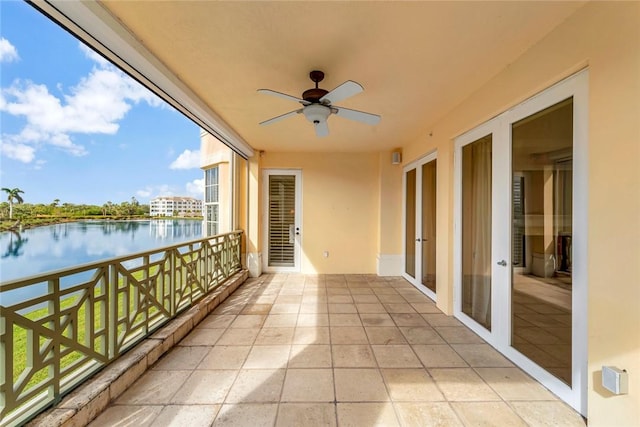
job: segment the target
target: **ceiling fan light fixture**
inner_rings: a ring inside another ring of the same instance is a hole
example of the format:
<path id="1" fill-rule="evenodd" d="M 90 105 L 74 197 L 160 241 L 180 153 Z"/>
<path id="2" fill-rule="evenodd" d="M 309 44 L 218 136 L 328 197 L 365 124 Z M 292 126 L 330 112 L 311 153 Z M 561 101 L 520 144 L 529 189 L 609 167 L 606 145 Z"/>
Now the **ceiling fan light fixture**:
<path id="1" fill-rule="evenodd" d="M 259 123 L 261 125 L 268 125 L 303 112 L 307 120 L 314 124 L 315 132 L 318 137 L 324 137 L 329 135 L 329 130 L 327 124 L 328 117 L 333 114 L 343 118 L 371 125 L 379 124 L 380 116 L 355 110 L 339 107 L 335 103 L 360 93 L 365 89 L 358 83 L 348 80 L 330 91 L 318 87 L 318 82 L 323 81 L 324 75 L 323 71 L 313 70 L 309 76 L 314 83 L 316 87 L 304 91 L 301 98 L 268 89 L 259 89 L 258 92 L 300 103 L 303 108 L 280 115 Z"/>
<path id="2" fill-rule="evenodd" d="M 312 104 L 307 106 L 303 108 L 303 113 L 307 120 L 312 123 L 317 124 L 326 122 L 327 118 L 331 114 L 331 110 L 329 107 L 319 104 Z"/>

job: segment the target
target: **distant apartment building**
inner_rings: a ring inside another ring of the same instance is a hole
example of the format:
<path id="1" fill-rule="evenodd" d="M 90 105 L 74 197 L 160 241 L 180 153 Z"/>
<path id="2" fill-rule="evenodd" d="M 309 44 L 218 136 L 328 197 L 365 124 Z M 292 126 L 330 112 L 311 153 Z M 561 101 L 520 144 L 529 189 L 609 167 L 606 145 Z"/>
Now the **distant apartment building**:
<path id="1" fill-rule="evenodd" d="M 150 216 L 202 216 L 203 201 L 191 197 L 169 196 L 165 196 L 163 197 L 156 197 L 150 201 Z"/>

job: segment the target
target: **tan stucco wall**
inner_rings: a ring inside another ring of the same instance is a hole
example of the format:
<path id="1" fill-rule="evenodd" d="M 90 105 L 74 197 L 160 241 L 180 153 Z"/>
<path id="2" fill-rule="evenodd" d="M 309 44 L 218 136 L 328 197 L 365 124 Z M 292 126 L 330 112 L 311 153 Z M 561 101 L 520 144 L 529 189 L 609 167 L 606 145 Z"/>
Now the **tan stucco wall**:
<path id="1" fill-rule="evenodd" d="M 444 118 L 431 127 L 432 135 L 403 147 L 405 161 L 411 161 L 434 149 L 438 149 L 438 230 L 447 229 L 447 239 L 438 238 L 438 275 L 445 269 L 447 278 L 438 282 L 439 299 L 448 295 L 446 303 L 439 301 L 439 305 L 451 307 L 453 258 L 453 138 L 585 67 L 589 68 L 589 121 L 588 282 L 588 416 L 590 426 L 640 426 L 640 2 L 594 2 L 586 5 Z M 604 364 L 627 369 L 630 383 L 628 395 L 612 396 L 600 388 L 599 372 Z"/>
<path id="2" fill-rule="evenodd" d="M 218 166 L 218 176 L 219 188 L 218 192 L 219 202 L 219 232 L 223 233 L 232 231 L 234 219 L 233 205 L 234 201 L 233 192 L 231 186 L 231 174 L 233 173 L 231 166 L 232 159 L 235 155 L 230 149 L 210 134 L 205 131 L 201 130 L 200 136 L 201 142 L 201 169 L 205 170 Z M 206 220 L 206 209 L 205 211 L 205 222 Z"/>
<path id="3" fill-rule="evenodd" d="M 233 153 L 230 149 L 216 138 L 204 130 L 201 130 L 200 135 L 200 147 L 201 157 L 200 166 L 203 170 L 209 168 L 221 163 L 229 163 Z"/>
<path id="4" fill-rule="evenodd" d="M 289 153 L 263 153 L 261 165 L 262 169 L 302 169 L 302 266 L 302 273 L 367 273 L 372 274 L 376 272 L 376 259 L 379 225 L 377 221 L 379 206 L 379 161 L 377 153 L 360 154 L 356 153 L 317 153 L 311 154 Z M 323 251 L 329 251 L 329 257 L 323 258 Z"/>
<path id="5" fill-rule="evenodd" d="M 403 251 L 402 244 L 403 223 L 402 212 L 403 195 L 402 190 L 402 167 L 400 164 L 392 165 L 392 151 L 379 152 L 379 215 L 378 219 L 379 223 L 379 232 L 378 253 L 385 255 L 401 255 Z"/>

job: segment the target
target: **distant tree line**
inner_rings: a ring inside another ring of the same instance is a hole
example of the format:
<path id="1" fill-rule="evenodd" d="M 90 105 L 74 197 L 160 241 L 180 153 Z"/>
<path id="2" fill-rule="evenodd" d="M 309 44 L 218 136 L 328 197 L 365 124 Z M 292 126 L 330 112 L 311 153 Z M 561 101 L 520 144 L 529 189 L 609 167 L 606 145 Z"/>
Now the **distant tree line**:
<path id="1" fill-rule="evenodd" d="M 61 203 L 60 199 L 54 199 L 52 203 L 46 204 L 41 203 L 37 204 L 25 203 L 23 197 L 24 192 L 18 188 L 1 188 L 6 193 L 7 197 L 6 202 L 0 202 L 0 220 L 25 220 L 44 219 L 48 218 L 53 219 L 70 219 L 88 217 L 104 217 L 125 218 L 145 216 L 149 216 L 149 205 L 139 203 L 135 197 L 131 197 L 130 201 L 124 201 L 118 204 L 108 201 L 101 206 L 85 204 Z"/>
<path id="2" fill-rule="evenodd" d="M 85 204 L 61 203 L 60 199 L 55 199 L 49 204 L 38 203 L 38 204 L 25 203 L 22 190 L 18 188 L 1 188 L 6 196 L 6 201 L 0 202 L 0 231 L 11 230 L 18 230 L 35 226 L 95 218 L 104 219 L 125 219 L 144 218 L 150 216 L 150 206 L 146 204 L 140 204 L 134 196 L 128 201 L 124 201 L 120 203 L 115 203 L 108 201 L 101 206 Z M 200 215 L 188 215 L 195 217 Z"/>
<path id="3" fill-rule="evenodd" d="M 133 196 L 130 201 L 125 201 L 118 204 L 108 201 L 101 206 L 86 204 L 60 203 L 60 199 L 55 199 L 52 203 L 46 204 L 14 203 L 12 207 L 9 202 L 0 202 L 0 218 L 4 220 L 15 219 L 39 218 L 49 217 L 68 218 L 91 217 L 124 217 L 149 216 L 149 205 L 140 204 Z"/>

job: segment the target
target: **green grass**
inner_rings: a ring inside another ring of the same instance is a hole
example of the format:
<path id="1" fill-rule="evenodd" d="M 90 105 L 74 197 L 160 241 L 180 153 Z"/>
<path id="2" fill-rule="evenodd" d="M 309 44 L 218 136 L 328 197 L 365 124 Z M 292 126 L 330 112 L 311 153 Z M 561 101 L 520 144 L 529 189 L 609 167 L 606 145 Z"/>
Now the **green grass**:
<path id="1" fill-rule="evenodd" d="M 14 325 L 13 330 L 13 382 L 17 381 L 27 367 L 28 333 L 24 328 Z M 103 348 L 102 342 L 106 337 L 101 337 L 94 343 L 89 343 L 85 334 L 88 328 L 86 312 L 89 302 L 87 298 L 77 310 L 77 317 L 74 322 L 63 331 L 65 336 L 72 339 L 71 326 L 77 330 L 77 342 L 84 346 L 89 347 L 100 353 Z M 60 360 L 60 370 L 67 368 L 85 356 L 82 352 L 72 351 Z M 93 321 L 95 330 L 104 329 L 102 307 L 101 303 L 94 303 Z M 43 368 L 34 374 L 28 382 L 25 390 L 35 386 L 48 378 L 48 368 Z M 49 309 L 45 307 L 29 312 L 23 316 L 35 322 L 49 315 Z M 63 310 L 77 305 L 79 295 L 75 295 L 62 300 L 59 307 Z M 118 319 L 124 315 L 124 295 L 120 293 L 118 304 Z M 131 274 L 137 280 L 142 280 L 145 271 L 137 271 Z M 160 266 L 152 266 L 148 271 L 150 276 L 157 274 Z M 129 304 L 129 313 L 134 313 L 136 309 L 134 301 L 131 297 Z M 36 348 L 37 352 L 46 341 L 46 337 L 41 339 Z M 153 308 L 147 313 L 151 316 L 160 310 Z M 124 326 L 120 325 L 117 330 L 118 334 L 124 333 Z M 135 294 L 135 286 L 130 285 L 130 295 Z M 138 321 L 141 316 L 140 313 L 132 322 Z M 123 284 L 123 279 L 119 278 L 119 285 Z M 187 255 L 186 259 L 191 260 L 191 255 Z"/>
<path id="2" fill-rule="evenodd" d="M 13 379 L 15 383 L 27 367 L 28 331 L 19 326 L 13 325 Z M 74 327 L 78 330 L 78 342 L 83 345 L 90 347 L 90 343 L 86 343 L 85 331 L 88 326 L 86 322 L 86 306 L 89 301 L 85 301 L 77 311 L 77 321 L 72 323 L 64 332 L 65 337 L 73 339 L 71 328 Z M 34 374 L 29 381 L 25 389 L 28 389 L 47 379 L 48 375 L 48 368 L 43 368 Z M 61 369 L 69 366 L 76 361 L 80 359 L 83 355 L 77 351 L 73 351 L 61 359 L 60 363 Z M 46 307 L 28 313 L 23 316 L 33 321 L 37 321 L 49 315 L 49 311 Z M 78 297 L 70 297 L 61 301 L 61 310 L 74 306 Z M 48 337 L 41 337 L 36 349 L 37 352 L 46 341 Z M 102 318 L 99 306 L 93 308 L 98 310 L 93 318 L 98 319 Z M 98 341 L 96 350 L 100 351 L 101 346 Z"/>

